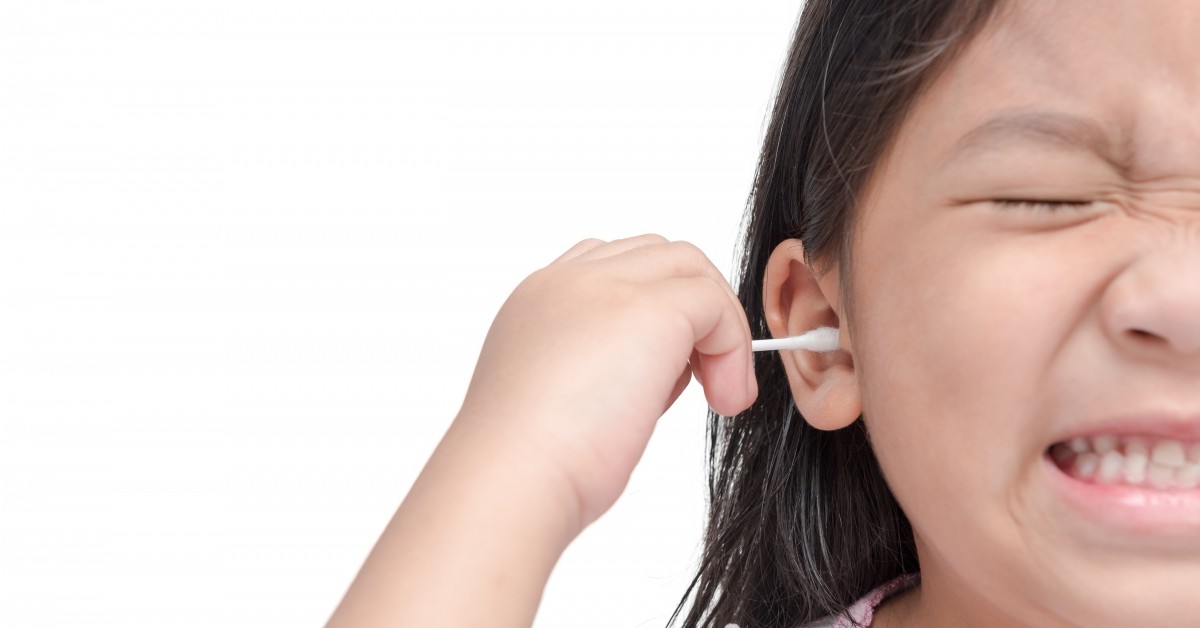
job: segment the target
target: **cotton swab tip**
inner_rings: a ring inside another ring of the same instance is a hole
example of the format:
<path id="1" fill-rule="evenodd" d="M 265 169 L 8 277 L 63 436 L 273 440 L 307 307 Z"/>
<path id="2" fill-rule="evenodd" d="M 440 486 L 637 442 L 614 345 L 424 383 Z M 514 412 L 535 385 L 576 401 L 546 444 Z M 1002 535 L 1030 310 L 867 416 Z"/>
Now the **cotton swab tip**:
<path id="1" fill-rule="evenodd" d="M 774 339 L 752 340 L 752 351 L 756 352 L 776 350 L 806 350 L 816 352 L 827 352 L 839 349 L 839 333 L 837 328 L 829 327 L 820 327 L 798 336 Z"/>

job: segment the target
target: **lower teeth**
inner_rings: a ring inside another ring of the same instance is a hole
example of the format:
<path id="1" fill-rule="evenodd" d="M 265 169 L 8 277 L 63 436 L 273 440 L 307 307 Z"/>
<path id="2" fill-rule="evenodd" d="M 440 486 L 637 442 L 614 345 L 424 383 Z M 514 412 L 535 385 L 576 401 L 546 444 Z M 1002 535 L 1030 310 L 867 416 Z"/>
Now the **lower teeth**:
<path id="1" fill-rule="evenodd" d="M 1077 453 L 1066 443 L 1059 443 L 1051 447 L 1048 453 L 1057 466 L 1065 473 L 1076 479 L 1098 484 L 1120 484 L 1166 490 L 1174 489 L 1191 490 L 1200 486 L 1200 465 L 1188 464 L 1181 467 L 1158 464 L 1150 461 L 1145 453 L 1135 450 L 1124 454 L 1114 449 L 1101 454 L 1091 451 Z"/>

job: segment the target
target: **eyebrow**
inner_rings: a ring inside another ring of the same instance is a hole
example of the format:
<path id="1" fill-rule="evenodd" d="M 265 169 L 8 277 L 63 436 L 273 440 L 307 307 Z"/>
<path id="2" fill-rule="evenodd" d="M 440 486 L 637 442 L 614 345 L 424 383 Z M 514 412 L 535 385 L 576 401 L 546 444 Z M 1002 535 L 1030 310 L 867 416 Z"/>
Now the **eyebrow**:
<path id="1" fill-rule="evenodd" d="M 951 153 L 951 159 L 957 159 L 973 153 L 980 153 L 1010 145 L 1030 142 L 1053 145 L 1062 148 L 1089 151 L 1103 158 L 1120 171 L 1127 170 L 1127 156 L 1116 151 L 1116 145 L 1100 123 L 1093 119 L 1058 112 L 1042 111 L 1025 111 L 995 117 L 974 128 L 960 139 Z"/>

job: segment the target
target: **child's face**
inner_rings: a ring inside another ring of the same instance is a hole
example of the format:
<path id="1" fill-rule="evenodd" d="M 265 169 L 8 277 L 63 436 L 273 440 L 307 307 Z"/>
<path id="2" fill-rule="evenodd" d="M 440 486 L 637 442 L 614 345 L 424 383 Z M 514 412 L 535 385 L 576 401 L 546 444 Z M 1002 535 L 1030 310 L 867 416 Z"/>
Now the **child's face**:
<path id="1" fill-rule="evenodd" d="M 1108 435 L 1147 438 L 1149 447 L 1171 436 L 1187 445 L 1200 443 L 1200 4 L 1187 0 L 1144 2 L 1136 0 L 1027 0 L 1003 10 L 917 102 L 865 198 L 854 244 L 854 354 L 864 413 L 885 475 L 915 528 L 929 603 L 982 617 L 1000 607 L 1035 625 L 1156 625 L 1152 617 L 1200 619 L 1200 490 L 1130 488 L 1123 478 L 1106 487 L 1071 478 L 1050 461 L 1050 445 L 1077 435 Z M 1004 199 L 1088 201 L 1059 208 L 997 204 Z"/>

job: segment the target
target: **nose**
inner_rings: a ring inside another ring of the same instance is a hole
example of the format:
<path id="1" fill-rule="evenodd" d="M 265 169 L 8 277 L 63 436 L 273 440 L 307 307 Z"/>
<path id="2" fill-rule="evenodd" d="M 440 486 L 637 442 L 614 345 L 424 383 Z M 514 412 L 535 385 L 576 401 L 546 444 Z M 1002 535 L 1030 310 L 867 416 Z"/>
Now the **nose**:
<path id="1" fill-rule="evenodd" d="M 1102 310 L 1107 333 L 1124 349 L 1140 354 L 1168 352 L 1181 356 L 1200 357 L 1200 243 L 1189 237 L 1187 242 L 1178 242 L 1146 252 L 1128 266 L 1109 284 L 1103 297 Z"/>

